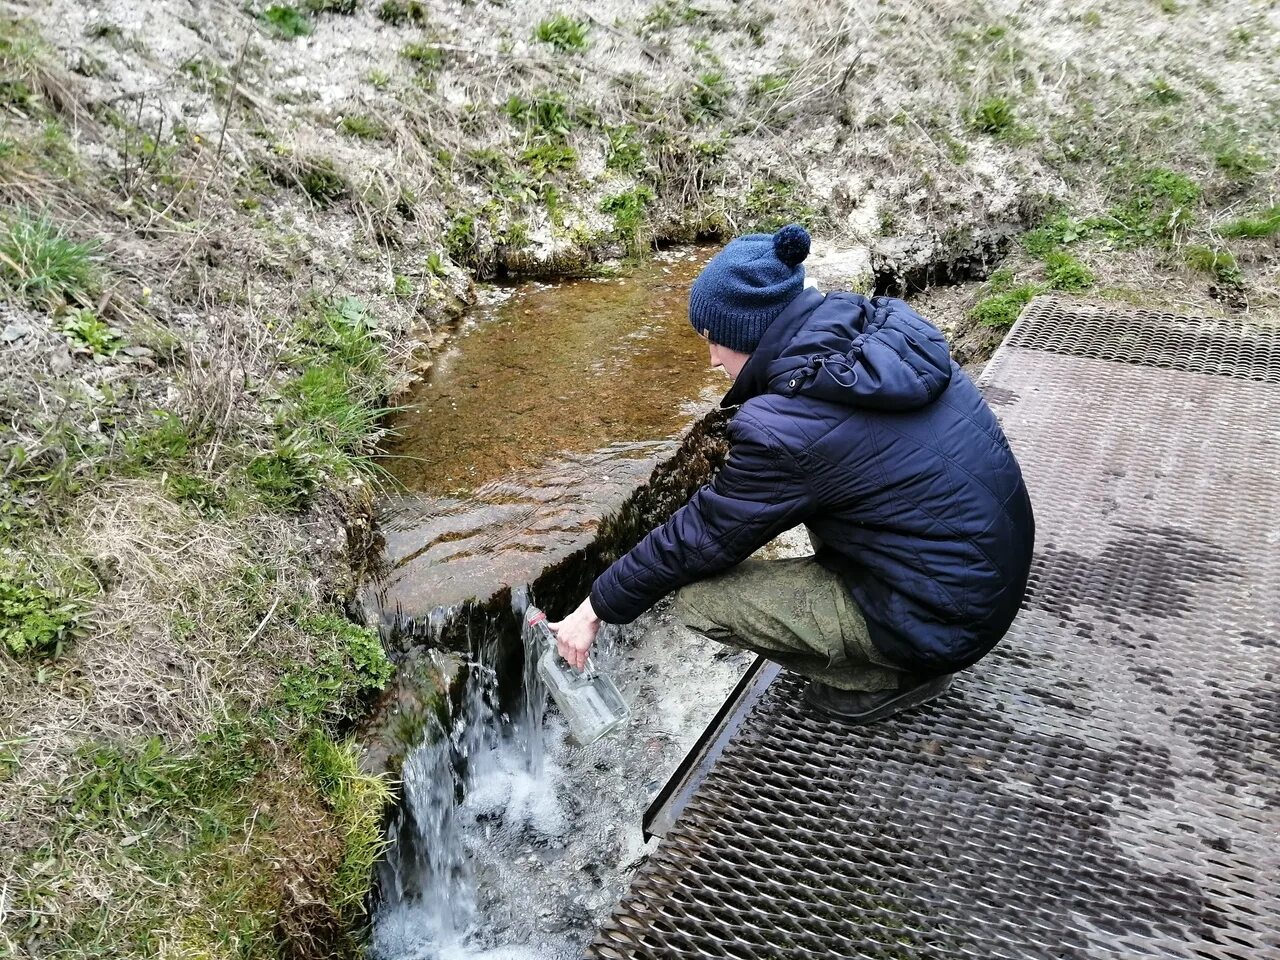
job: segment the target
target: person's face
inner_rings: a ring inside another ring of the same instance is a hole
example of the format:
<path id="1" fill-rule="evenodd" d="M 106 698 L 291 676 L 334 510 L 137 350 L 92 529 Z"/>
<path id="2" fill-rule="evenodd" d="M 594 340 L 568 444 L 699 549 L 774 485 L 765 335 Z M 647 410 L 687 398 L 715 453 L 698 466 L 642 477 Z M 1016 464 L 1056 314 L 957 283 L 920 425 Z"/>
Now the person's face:
<path id="1" fill-rule="evenodd" d="M 700 335 L 709 348 L 710 364 L 713 369 L 718 368 L 722 369 L 731 380 L 736 380 L 751 355 L 729 349 L 713 342 L 704 333 Z"/>

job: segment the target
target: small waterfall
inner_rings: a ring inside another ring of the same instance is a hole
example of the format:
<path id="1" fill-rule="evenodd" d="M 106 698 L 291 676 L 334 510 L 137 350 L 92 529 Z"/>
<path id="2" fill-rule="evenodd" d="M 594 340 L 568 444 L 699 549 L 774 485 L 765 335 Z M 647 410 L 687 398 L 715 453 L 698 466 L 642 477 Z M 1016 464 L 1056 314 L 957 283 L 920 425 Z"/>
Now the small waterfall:
<path id="1" fill-rule="evenodd" d="M 527 654 L 518 712 L 512 717 L 499 708 L 495 639 L 484 636 L 474 647 L 477 657 L 468 664 L 461 705 L 449 721 L 429 724 L 421 744 L 406 758 L 402 769 L 403 803 L 389 829 L 390 849 L 380 868 L 381 906 L 374 926 L 373 956 L 430 960 L 479 956 L 491 960 L 535 955 L 509 951 L 474 951 L 468 947 L 475 931 L 478 901 L 475 862 L 495 840 L 505 845 L 523 842 L 550 843 L 567 829 L 565 815 L 548 780 L 543 729 L 547 698 L 534 669 L 536 660 Z M 446 618 L 432 615 L 427 624 L 428 637 L 438 637 Z M 528 604 L 526 588 L 514 592 L 513 607 L 518 616 Z"/>
<path id="2" fill-rule="evenodd" d="M 495 637 L 471 638 L 472 657 L 459 707 L 425 735 L 403 764 L 403 803 L 389 829 L 390 849 L 379 870 L 380 900 L 375 913 L 370 954 L 375 960 L 569 960 L 577 957 L 626 889 L 634 870 L 650 851 L 639 828 L 645 806 L 712 715 L 750 659 L 699 637 L 685 637 L 676 645 L 667 629 L 632 632 L 625 646 L 613 630 L 603 631 L 593 654 L 599 667 L 610 674 L 632 706 L 632 721 L 621 730 L 586 747 L 575 744 L 532 670 L 533 657 L 526 657 L 526 675 L 507 712 L 499 702 L 498 645 Z M 514 616 L 529 602 L 525 591 L 513 591 Z"/>

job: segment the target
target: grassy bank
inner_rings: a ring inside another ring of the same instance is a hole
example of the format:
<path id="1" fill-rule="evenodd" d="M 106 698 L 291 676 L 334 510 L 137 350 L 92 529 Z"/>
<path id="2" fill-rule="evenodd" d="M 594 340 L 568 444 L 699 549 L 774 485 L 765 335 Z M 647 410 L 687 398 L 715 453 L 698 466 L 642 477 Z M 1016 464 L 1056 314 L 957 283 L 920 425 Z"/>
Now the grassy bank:
<path id="1" fill-rule="evenodd" d="M 207 271 L 217 245 L 214 195 L 234 177 L 234 168 L 174 169 L 171 146 L 143 139 L 126 167 L 97 164 L 80 149 L 87 130 L 102 131 L 30 25 L 7 24 L 0 42 L 7 77 L 0 90 L 9 113 L 0 147 L 7 205 L 0 217 L 0 330 L 6 367 L 0 393 L 0 687 L 4 692 L 0 745 L 3 952 L 31 956 L 325 956 L 355 951 L 390 784 L 362 774 L 348 725 L 392 673 L 376 633 L 349 621 L 344 608 L 373 470 L 370 459 L 397 352 L 372 306 L 337 289 L 286 283 L 258 292 L 264 274 L 248 271 L 236 285 L 213 284 L 182 309 L 155 294 L 179 271 Z M 147 263 L 147 249 L 180 247 L 161 263 Z"/>
<path id="2" fill-rule="evenodd" d="M 869 10 L 833 3 L 787 8 L 762 3 L 522 4 L 353 0 L 192 7 L 167 0 L 98 5 L 51 0 L 22 21 L 0 20 L 0 786 L 0 951 L 31 956 L 328 956 L 354 952 L 387 784 L 361 776 L 348 726 L 391 671 L 373 634 L 347 619 L 347 602 L 365 552 L 380 412 L 447 336 L 478 275 L 577 271 L 669 241 L 807 222 L 821 252 L 857 250 L 847 282 L 867 283 L 866 264 L 892 274 L 1013 236 L 1012 255 L 982 284 L 957 289 L 936 319 L 997 336 L 1038 290 L 1180 310 L 1277 316 L 1280 117 L 1275 24 L 1252 3 L 1172 4 L 1117 0 L 1094 9 L 882 3 Z"/>

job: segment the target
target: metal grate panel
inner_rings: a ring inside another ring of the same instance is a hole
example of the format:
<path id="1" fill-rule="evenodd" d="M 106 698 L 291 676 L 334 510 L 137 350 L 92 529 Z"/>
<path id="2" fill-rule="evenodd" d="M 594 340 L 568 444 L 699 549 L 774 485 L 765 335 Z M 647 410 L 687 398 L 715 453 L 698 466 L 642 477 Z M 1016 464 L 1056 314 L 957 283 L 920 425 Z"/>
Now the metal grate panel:
<path id="1" fill-rule="evenodd" d="M 786 673 L 756 703 L 587 954 L 592 957 L 873 958 L 1280 958 L 1280 455 L 1280 391 L 1256 364 L 1269 348 L 1245 345 L 1197 359 L 1198 369 L 1149 369 L 1189 325 L 1178 319 L 1163 340 L 1154 314 L 1100 316 L 1059 302 L 1036 301 L 989 366 L 982 384 L 1021 459 L 1038 513 L 1037 553 L 1029 595 L 1007 640 L 933 705 L 870 728 L 845 728 L 813 718 L 797 702 L 801 682 Z M 1146 330 L 1153 353 L 1116 355 L 1139 366 L 1062 353 L 1085 324 L 1116 340 L 1113 328 Z"/>
<path id="2" fill-rule="evenodd" d="M 1135 311 L 1122 314 L 1051 297 L 1039 297 L 1028 307 L 1007 339 L 1006 344 L 1071 355 L 1280 384 L 1280 326 L 1239 318 L 1197 318 L 1146 311 Z"/>

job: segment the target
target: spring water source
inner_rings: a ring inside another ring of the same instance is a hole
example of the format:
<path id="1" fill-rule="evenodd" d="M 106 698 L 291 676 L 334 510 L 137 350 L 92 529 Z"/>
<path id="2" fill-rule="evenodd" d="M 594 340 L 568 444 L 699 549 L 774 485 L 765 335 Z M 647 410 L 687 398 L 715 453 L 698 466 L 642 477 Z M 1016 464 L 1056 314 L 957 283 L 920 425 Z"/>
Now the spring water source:
<path id="1" fill-rule="evenodd" d="M 364 595 L 365 606 L 387 623 L 408 620 L 423 628 L 414 644 L 440 647 L 440 627 L 467 598 L 492 598 L 508 584 L 530 583 L 590 541 L 602 517 L 619 506 L 678 446 L 677 436 L 720 396 L 726 385 L 685 320 L 688 287 L 709 253 L 690 249 L 660 254 L 653 262 L 620 276 L 496 292 L 468 321 L 396 420 L 387 465 L 405 491 L 385 505 L 380 521 L 387 571 Z M 628 627 L 603 631 L 593 655 L 632 709 L 625 727 L 582 748 L 529 674 L 515 703 L 499 701 L 499 637 L 469 636 L 465 685 L 457 707 L 406 754 L 401 772 L 403 803 L 389 829 L 370 953 L 379 960 L 556 960 L 577 956 L 626 890 L 635 869 L 648 854 L 639 825 L 645 808 L 711 717 L 750 659 L 678 630 L 657 612 Z M 528 599 L 514 591 L 513 626 Z"/>
<path id="2" fill-rule="evenodd" d="M 673 625 L 652 617 L 632 628 L 603 632 L 595 654 L 600 669 L 614 679 L 633 709 L 629 724 L 585 748 L 576 744 L 527 663 L 521 701 L 507 714 L 498 706 L 496 675 L 483 639 L 470 669 L 460 708 L 407 757 L 402 771 L 404 803 L 390 830 L 391 848 L 379 875 L 382 902 L 375 915 L 371 954 L 378 960 L 566 960 L 576 958 L 624 893 L 636 868 L 651 851 L 642 838 L 640 821 L 648 802 L 695 740 L 751 658 L 688 634 L 676 637 Z"/>

